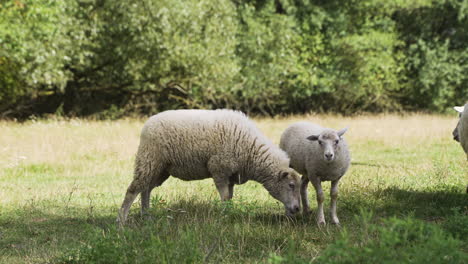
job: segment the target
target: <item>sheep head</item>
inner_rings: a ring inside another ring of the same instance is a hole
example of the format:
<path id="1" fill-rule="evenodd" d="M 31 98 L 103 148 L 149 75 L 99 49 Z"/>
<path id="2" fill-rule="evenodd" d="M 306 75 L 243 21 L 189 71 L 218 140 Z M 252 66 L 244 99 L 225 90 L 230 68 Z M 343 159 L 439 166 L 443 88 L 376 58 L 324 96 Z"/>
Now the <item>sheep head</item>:
<path id="1" fill-rule="evenodd" d="M 338 150 L 340 149 L 343 138 L 343 136 L 348 129 L 347 127 L 337 131 L 328 129 L 317 135 L 312 135 L 306 138 L 313 142 L 317 142 L 323 154 L 323 158 L 325 162 L 332 162 L 336 159 Z"/>
<path id="2" fill-rule="evenodd" d="M 269 181 L 265 183 L 265 187 L 274 198 L 280 201 L 284 204 L 287 216 L 292 216 L 300 211 L 300 188 L 301 182 L 299 174 L 294 170 L 288 167 L 286 168 L 282 168 L 278 174 Z"/>

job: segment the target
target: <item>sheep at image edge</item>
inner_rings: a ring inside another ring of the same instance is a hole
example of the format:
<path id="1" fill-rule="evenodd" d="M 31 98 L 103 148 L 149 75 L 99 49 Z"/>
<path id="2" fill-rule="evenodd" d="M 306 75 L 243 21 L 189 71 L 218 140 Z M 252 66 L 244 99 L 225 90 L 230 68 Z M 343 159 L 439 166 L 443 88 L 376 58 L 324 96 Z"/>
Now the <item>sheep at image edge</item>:
<path id="1" fill-rule="evenodd" d="M 350 155 L 347 144 L 343 136 L 347 128 L 337 131 L 319 126 L 315 124 L 306 122 L 301 122 L 290 125 L 284 132 L 281 137 L 280 146 L 290 157 L 290 166 L 298 172 L 302 174 L 301 195 L 303 211 L 306 215 L 310 209 L 307 194 L 307 186 L 310 181 L 314 187 L 316 192 L 318 206 L 317 219 L 317 224 L 320 226 L 326 224 L 323 209 L 324 196 L 321 184 L 322 181 L 331 181 L 331 221 L 335 224 L 339 225 L 339 220 L 336 213 L 336 203 L 338 195 L 338 185 L 339 181 L 349 168 L 350 164 Z"/>
<path id="2" fill-rule="evenodd" d="M 458 107 L 454 107 L 454 108 L 458 113 L 459 111 L 459 117 L 460 117 L 456 127 L 453 132 L 453 136 L 456 141 L 460 142 L 461 145 L 465 152 L 467 156 L 467 161 L 468 159 L 468 103 L 463 106 Z"/>

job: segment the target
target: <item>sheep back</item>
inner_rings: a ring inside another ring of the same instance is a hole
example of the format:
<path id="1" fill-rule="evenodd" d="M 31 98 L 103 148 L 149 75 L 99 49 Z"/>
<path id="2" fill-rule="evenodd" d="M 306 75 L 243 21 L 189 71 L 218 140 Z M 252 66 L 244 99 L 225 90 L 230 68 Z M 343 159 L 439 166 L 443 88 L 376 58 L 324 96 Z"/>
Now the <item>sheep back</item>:
<path id="1" fill-rule="evenodd" d="M 287 166 L 289 160 L 286 154 L 280 149 L 272 144 L 243 113 L 230 110 L 171 110 L 152 116 L 145 124 L 141 134 L 141 139 L 137 159 L 154 160 L 159 164 L 166 166 L 169 174 L 183 180 L 196 180 L 211 177 L 206 165 L 212 156 L 222 155 L 222 164 L 218 165 L 235 169 L 234 173 L 239 173 L 238 183 L 242 183 L 250 179 L 253 173 L 258 173 L 259 168 L 267 166 Z"/>

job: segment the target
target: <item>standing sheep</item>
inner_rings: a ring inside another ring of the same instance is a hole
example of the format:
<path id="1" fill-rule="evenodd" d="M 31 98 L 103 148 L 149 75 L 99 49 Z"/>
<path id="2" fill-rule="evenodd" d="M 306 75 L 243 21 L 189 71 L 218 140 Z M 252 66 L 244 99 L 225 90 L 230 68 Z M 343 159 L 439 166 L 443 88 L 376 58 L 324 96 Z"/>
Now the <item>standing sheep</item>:
<path id="1" fill-rule="evenodd" d="M 308 214 L 310 209 L 307 194 L 307 187 L 309 180 L 313 185 L 316 192 L 318 206 L 317 225 L 326 225 L 323 209 L 324 196 L 321 184 L 322 181 L 331 181 L 331 215 L 332 223 L 339 225 L 339 220 L 336 213 L 336 205 L 338 194 L 338 184 L 340 179 L 346 172 L 350 164 L 350 155 L 346 142 L 342 136 L 347 130 L 347 128 L 337 131 L 306 122 L 300 122 L 292 125 L 285 130 L 281 137 L 280 146 L 290 156 L 290 166 L 298 172 L 302 174 L 301 196 L 304 214 Z"/>
<path id="2" fill-rule="evenodd" d="M 467 161 L 468 159 L 468 103 L 464 105 L 466 106 L 458 107 L 454 107 L 454 108 L 458 113 L 459 111 L 460 118 L 457 124 L 457 126 L 453 132 L 454 140 L 458 141 L 461 145 L 465 152 L 467 156 Z"/>
<path id="3" fill-rule="evenodd" d="M 153 116 L 146 122 L 141 132 L 140 143 L 136 157 L 134 174 L 134 178 L 127 190 L 118 218 L 119 223 L 123 225 L 126 221 L 130 207 L 137 195 L 141 192 L 141 210 L 143 214 L 149 206 L 150 193 L 153 188 L 161 185 L 170 175 L 186 181 L 213 178 L 216 187 L 223 201 L 232 198 L 234 184 L 242 184 L 249 180 L 253 180 L 262 184 L 272 196 L 283 203 L 288 215 L 292 215 L 300 210 L 300 179 L 297 173 L 289 167 L 289 159 L 286 153 L 269 141 L 243 113 L 229 110 L 171 110 Z"/>

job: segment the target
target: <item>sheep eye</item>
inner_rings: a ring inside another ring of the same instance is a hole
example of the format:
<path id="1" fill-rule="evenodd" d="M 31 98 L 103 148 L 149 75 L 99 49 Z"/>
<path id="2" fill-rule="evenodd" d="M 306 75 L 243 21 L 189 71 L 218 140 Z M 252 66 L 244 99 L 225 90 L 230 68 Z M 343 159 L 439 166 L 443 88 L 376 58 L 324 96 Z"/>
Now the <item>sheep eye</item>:
<path id="1" fill-rule="evenodd" d="M 289 183 L 289 187 L 292 189 L 296 188 L 295 187 L 294 183 Z"/>
<path id="2" fill-rule="evenodd" d="M 335 144 L 336 146 L 339 142 L 339 140 L 335 140 Z"/>
<path id="3" fill-rule="evenodd" d="M 322 141 L 318 141 L 319 145 L 322 145 L 323 144 Z"/>

